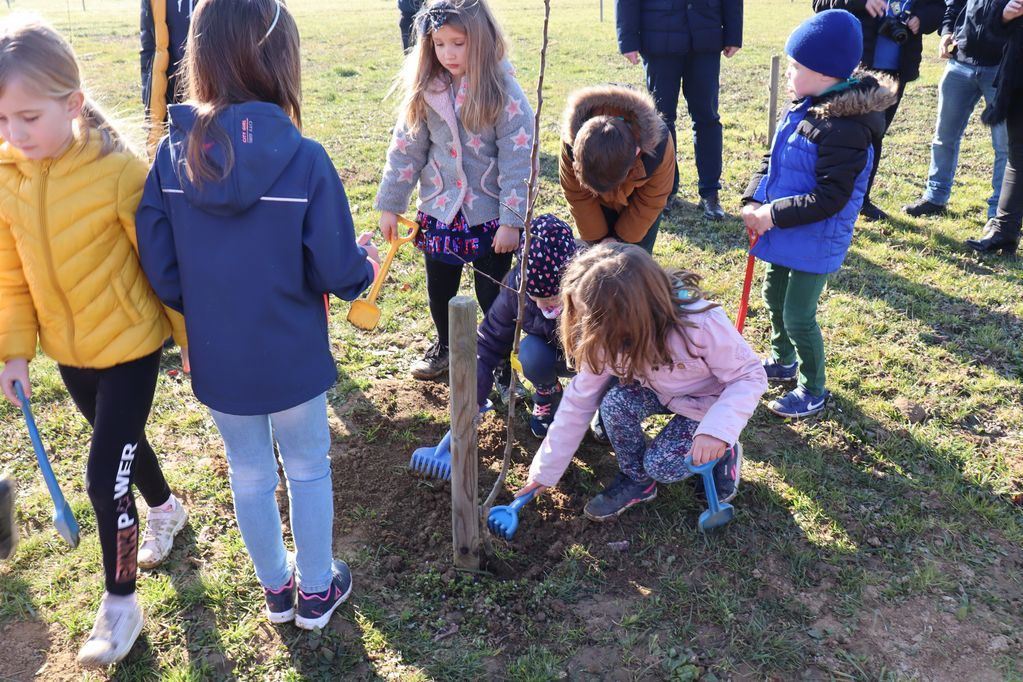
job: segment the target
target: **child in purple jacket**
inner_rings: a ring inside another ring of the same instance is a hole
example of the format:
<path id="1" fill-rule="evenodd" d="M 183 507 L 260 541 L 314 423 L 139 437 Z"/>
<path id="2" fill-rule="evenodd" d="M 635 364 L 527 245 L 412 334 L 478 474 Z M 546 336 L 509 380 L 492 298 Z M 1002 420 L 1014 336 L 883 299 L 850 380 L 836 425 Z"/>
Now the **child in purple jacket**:
<path id="1" fill-rule="evenodd" d="M 559 378 L 571 376 L 564 359 L 564 352 L 557 337 L 557 320 L 561 312 L 559 293 L 561 278 L 565 268 L 576 252 L 576 244 L 569 225 L 548 213 L 532 220 L 526 288 L 527 296 L 522 325 L 523 337 L 518 351 L 524 377 L 534 386 L 533 412 L 530 422 L 531 431 L 539 438 L 545 437 L 563 394 Z M 514 267 L 505 279 L 505 283 L 478 330 L 477 396 L 481 406 L 485 404 L 494 381 L 494 372 L 509 355 L 513 346 L 518 309 L 516 290 L 519 282 L 519 267 Z"/>
<path id="2" fill-rule="evenodd" d="M 658 483 L 674 483 L 690 475 L 683 461 L 691 454 L 696 465 L 718 460 L 713 472 L 721 500 L 731 500 L 738 491 L 742 450 L 738 438 L 767 386 L 766 374 L 757 357 L 719 306 L 704 301 L 697 274 L 665 271 L 645 250 L 631 244 L 607 243 L 589 249 L 573 260 L 561 281 L 561 337 L 568 363 L 577 373 L 566 389 L 556 416 L 531 465 L 527 483 L 515 496 L 558 484 L 586 432 L 589 421 L 599 407 L 621 471 L 612 483 L 585 506 L 586 517 L 598 521 L 614 518 L 633 505 L 655 499 Z M 641 424 L 654 413 L 675 415 L 653 440 L 648 443 Z M 613 378 L 620 381 L 608 390 Z"/>

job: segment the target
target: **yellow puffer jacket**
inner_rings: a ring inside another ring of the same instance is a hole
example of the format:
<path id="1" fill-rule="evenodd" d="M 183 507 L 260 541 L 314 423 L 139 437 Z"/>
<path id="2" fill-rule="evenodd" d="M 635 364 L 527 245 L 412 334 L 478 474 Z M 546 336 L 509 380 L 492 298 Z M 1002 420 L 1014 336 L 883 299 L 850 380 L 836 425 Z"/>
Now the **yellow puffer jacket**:
<path id="1" fill-rule="evenodd" d="M 0 139 L 0 361 L 35 357 L 37 336 L 45 353 L 61 364 L 83 368 L 105 368 L 143 357 L 158 349 L 173 329 L 178 344 L 185 345 L 184 320 L 174 311 L 166 311 L 150 287 L 138 260 L 135 227 L 135 213 L 147 174 L 145 163 L 129 153 L 116 152 L 101 156 L 101 136 L 94 133 L 87 139 L 78 139 L 60 158 L 34 162 Z"/>

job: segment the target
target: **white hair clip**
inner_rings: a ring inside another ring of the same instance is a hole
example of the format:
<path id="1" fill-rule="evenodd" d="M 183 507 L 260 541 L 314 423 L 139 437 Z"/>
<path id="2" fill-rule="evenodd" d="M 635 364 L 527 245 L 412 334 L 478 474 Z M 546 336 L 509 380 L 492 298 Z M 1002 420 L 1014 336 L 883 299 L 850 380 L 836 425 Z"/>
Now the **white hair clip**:
<path id="1" fill-rule="evenodd" d="M 281 4 L 280 0 L 275 0 L 276 8 L 275 16 L 266 33 L 263 40 L 266 40 L 270 35 L 276 26 L 279 20 L 281 12 Z"/>

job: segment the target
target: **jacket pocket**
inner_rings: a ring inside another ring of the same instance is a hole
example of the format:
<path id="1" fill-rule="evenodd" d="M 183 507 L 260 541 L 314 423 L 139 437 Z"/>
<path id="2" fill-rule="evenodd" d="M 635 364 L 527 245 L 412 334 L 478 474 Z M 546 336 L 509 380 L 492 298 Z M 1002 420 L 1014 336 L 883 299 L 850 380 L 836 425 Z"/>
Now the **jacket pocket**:
<path id="1" fill-rule="evenodd" d="M 428 181 L 434 188 L 431 192 L 427 193 L 423 191 L 424 185 L 428 180 L 421 175 L 420 180 L 420 195 L 419 199 L 420 205 L 425 207 L 426 202 L 440 194 L 443 190 L 443 177 L 440 171 L 439 166 L 435 160 L 431 158 L 426 166 L 433 172 Z"/>
<path id="2" fill-rule="evenodd" d="M 131 300 L 129 293 L 119 275 L 112 277 L 112 287 L 123 311 L 127 314 L 133 325 L 137 325 L 143 323 L 143 317 Z"/>
<path id="3" fill-rule="evenodd" d="M 492 160 L 491 161 L 486 170 L 480 178 L 480 187 L 483 193 L 495 199 L 500 200 L 499 194 L 500 188 L 498 185 L 497 192 L 491 190 L 487 185 L 488 181 L 496 166 L 496 161 Z M 496 178 L 493 182 L 497 184 Z"/>

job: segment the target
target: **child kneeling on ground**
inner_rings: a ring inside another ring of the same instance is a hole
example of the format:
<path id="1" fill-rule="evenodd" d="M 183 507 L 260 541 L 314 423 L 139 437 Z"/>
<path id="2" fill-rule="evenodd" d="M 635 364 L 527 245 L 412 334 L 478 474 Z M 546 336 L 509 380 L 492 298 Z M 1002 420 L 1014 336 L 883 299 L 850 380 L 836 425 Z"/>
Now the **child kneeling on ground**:
<path id="1" fill-rule="evenodd" d="M 818 301 L 829 275 L 841 266 L 851 242 L 856 221 L 867 189 L 873 156 L 872 139 L 885 131 L 884 110 L 895 101 L 896 84 L 887 75 L 853 72 L 862 55 L 862 34 L 859 21 L 845 10 L 828 10 L 805 20 L 790 36 L 785 49 L 790 58 L 787 81 L 794 100 L 779 126 L 771 150 L 744 193 L 743 222 L 760 237 L 750 253 L 768 263 L 762 295 L 772 317 L 771 357 L 762 362 L 771 382 L 789 382 L 798 378 L 797 387 L 780 399 L 769 402 L 768 408 L 779 416 L 791 418 L 810 416 L 823 410 L 831 394 L 825 388 L 824 342 L 816 317 Z"/>
<path id="2" fill-rule="evenodd" d="M 520 343 L 519 358 L 523 373 L 534 387 L 533 411 L 529 427 L 538 438 L 544 437 L 553 419 L 562 395 L 559 377 L 572 376 L 566 365 L 563 350 L 557 336 L 557 321 L 562 309 L 559 294 L 561 278 L 565 268 L 577 250 L 570 226 L 552 215 L 546 214 L 535 219 L 532 224 L 526 287 L 526 299 L 522 328 L 524 335 Z M 520 276 L 519 268 L 514 266 L 505 279 L 504 285 L 478 330 L 477 396 L 481 406 L 485 404 L 494 381 L 494 371 L 509 355 L 512 349 L 518 312 L 517 290 Z"/>
<path id="3" fill-rule="evenodd" d="M 718 305 L 706 302 L 694 273 L 663 270 L 641 247 L 608 242 L 585 251 L 573 260 L 561 281 L 561 337 L 570 366 L 578 372 L 567 388 L 555 418 L 531 465 L 527 483 L 515 496 L 557 484 L 575 453 L 598 406 L 621 471 L 610 485 L 585 506 L 585 516 L 598 522 L 615 517 L 633 505 L 655 499 L 658 483 L 673 483 L 690 476 L 684 460 L 690 453 L 696 465 L 718 460 L 713 472 L 720 499 L 727 502 L 737 494 L 742 452 L 738 439 L 767 385 L 764 371 L 757 357 Z M 654 414 L 675 415 L 649 444 L 643 431 L 643 421 Z M 615 377 L 620 382 L 607 390 Z"/>

